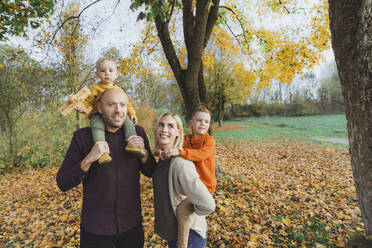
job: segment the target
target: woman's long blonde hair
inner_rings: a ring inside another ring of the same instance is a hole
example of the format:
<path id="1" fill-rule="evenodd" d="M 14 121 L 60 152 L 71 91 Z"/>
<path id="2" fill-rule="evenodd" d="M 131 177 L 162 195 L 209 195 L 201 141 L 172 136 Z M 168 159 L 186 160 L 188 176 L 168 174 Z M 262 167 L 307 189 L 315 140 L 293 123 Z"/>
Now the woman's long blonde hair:
<path id="1" fill-rule="evenodd" d="M 158 139 L 156 133 L 157 128 L 159 124 L 163 117 L 170 116 L 176 121 L 177 127 L 180 131 L 180 133 L 178 137 L 176 138 L 175 143 L 173 147 L 175 149 L 182 149 L 183 147 L 184 136 L 183 133 L 183 126 L 182 122 L 180 118 L 177 114 L 169 112 L 168 112 L 161 114 L 157 120 L 155 131 L 155 151 L 159 148 Z"/>

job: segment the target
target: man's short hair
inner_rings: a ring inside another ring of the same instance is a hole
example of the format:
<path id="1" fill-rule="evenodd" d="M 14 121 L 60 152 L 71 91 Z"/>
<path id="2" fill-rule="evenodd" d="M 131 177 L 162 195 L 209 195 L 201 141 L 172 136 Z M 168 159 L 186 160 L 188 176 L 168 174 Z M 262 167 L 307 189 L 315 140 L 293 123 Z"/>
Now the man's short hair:
<path id="1" fill-rule="evenodd" d="M 207 107 L 200 105 L 202 106 L 200 106 L 193 110 L 191 117 L 192 118 L 194 117 L 197 112 L 204 112 L 209 114 L 210 116 L 211 114 Z"/>

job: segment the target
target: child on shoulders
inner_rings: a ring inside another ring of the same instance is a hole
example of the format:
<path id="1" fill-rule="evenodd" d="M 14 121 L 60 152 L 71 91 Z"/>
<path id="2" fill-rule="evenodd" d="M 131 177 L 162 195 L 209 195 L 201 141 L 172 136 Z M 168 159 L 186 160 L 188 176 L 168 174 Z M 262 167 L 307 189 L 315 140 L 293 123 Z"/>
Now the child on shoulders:
<path id="1" fill-rule="evenodd" d="M 83 102 L 86 107 L 92 107 L 92 109 L 88 115 L 92 132 L 92 135 L 94 143 L 101 141 L 105 141 L 105 124 L 101 116 L 98 112 L 97 107 L 101 97 L 104 91 L 108 89 L 115 88 L 122 90 L 127 99 L 127 115 L 123 126 L 125 138 L 126 139 L 133 135 L 136 135 L 135 128 L 134 124 L 137 124 L 137 119 L 135 111 L 133 106 L 129 100 L 129 98 L 123 89 L 113 83 L 118 77 L 117 67 L 115 61 L 109 58 L 102 58 L 97 61 L 96 66 L 96 77 L 100 79 L 100 82 L 89 87 L 90 88 L 91 93 Z M 137 147 L 130 147 L 126 146 L 125 150 L 141 158 L 146 155 L 144 151 Z M 105 153 L 99 158 L 98 163 L 100 164 L 109 162 L 113 161 L 109 153 Z M 83 112 L 77 107 L 74 109 L 79 112 Z"/>

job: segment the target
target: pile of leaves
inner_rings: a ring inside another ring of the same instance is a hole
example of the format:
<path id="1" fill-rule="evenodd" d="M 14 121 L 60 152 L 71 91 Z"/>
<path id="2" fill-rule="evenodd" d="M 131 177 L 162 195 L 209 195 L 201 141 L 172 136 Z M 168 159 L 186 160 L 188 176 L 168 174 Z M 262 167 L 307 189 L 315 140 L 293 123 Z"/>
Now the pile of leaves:
<path id="1" fill-rule="evenodd" d="M 217 144 L 217 157 L 218 165 L 223 172 L 218 174 L 218 185 L 215 197 L 217 206 L 215 212 L 208 216 L 208 247 L 343 247 L 353 232 L 363 232 L 363 228 L 355 192 L 348 152 L 332 147 L 322 147 L 312 143 L 286 140 L 278 143 L 253 144 L 238 142 Z M 0 191 L 1 196 L 0 207 L 0 247 L 78 247 L 81 200 L 81 186 L 64 193 L 57 188 L 55 178 L 58 167 L 53 168 L 33 170 L 1 176 Z M 141 177 L 142 199 L 146 243 L 144 247 L 166 247 L 166 243 L 153 233 L 154 212 L 151 179 Z"/>

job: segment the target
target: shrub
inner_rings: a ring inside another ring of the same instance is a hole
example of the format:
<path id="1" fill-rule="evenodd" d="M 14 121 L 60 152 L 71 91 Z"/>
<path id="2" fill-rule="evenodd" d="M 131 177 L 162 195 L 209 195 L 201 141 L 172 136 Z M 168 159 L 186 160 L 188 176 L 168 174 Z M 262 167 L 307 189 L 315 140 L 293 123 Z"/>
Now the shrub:
<path id="1" fill-rule="evenodd" d="M 148 135 L 151 133 L 152 133 L 153 129 L 154 122 L 155 122 L 158 115 L 157 111 L 151 107 L 149 103 L 145 100 L 146 101 L 143 101 L 139 104 L 136 112 L 138 119 L 139 125 L 141 125 L 145 130 Z"/>
<path id="2" fill-rule="evenodd" d="M 75 122 L 73 117 L 69 116 L 65 117 L 61 117 L 54 107 L 50 107 L 47 112 L 40 112 L 36 111 L 27 113 L 19 122 L 16 128 L 17 148 L 16 160 L 18 168 L 34 168 L 58 165 L 62 160 L 69 144 L 72 134 L 75 129 Z M 0 154 L 1 167 L 10 168 L 12 167 L 12 162 L 5 152 Z M 5 140 L 0 141 L 5 143 Z"/>

